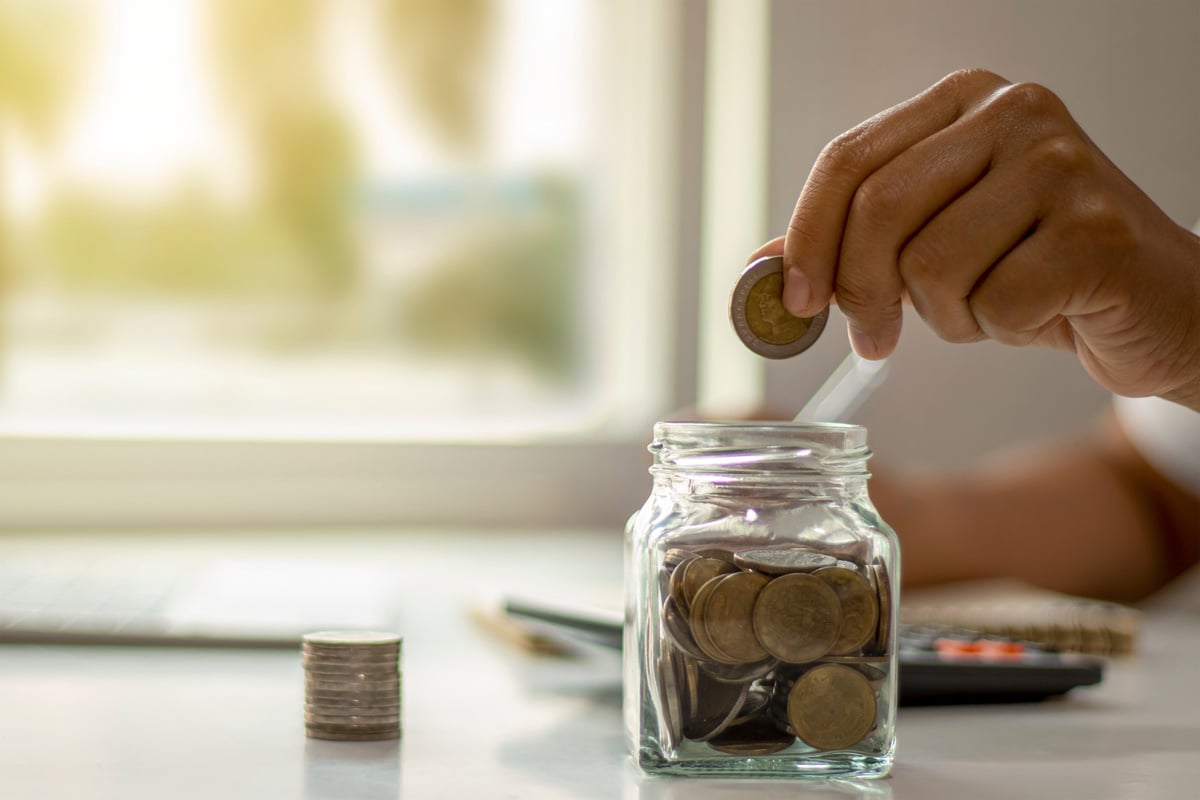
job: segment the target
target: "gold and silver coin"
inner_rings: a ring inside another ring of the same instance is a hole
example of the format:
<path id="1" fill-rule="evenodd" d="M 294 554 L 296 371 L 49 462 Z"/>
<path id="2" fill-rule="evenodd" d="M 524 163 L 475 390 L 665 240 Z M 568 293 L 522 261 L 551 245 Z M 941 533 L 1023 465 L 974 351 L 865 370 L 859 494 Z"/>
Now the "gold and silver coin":
<path id="1" fill-rule="evenodd" d="M 753 352 L 766 358 L 779 359 L 792 357 L 808 349 L 819 337 L 825 326 L 829 312 L 827 307 L 812 318 L 796 317 L 786 310 L 782 303 L 783 283 L 783 256 L 767 256 L 754 261 L 742 273 L 733 287 L 730 298 L 730 318 L 734 329 L 741 341 Z"/>
<path id="2" fill-rule="evenodd" d="M 399 667 L 401 638 L 393 633 L 362 631 L 324 631 L 305 635 L 302 640 L 301 657 L 305 678 L 305 701 L 304 716 L 307 735 L 312 738 L 352 741 L 399 739 L 401 731 L 401 684 Z"/>

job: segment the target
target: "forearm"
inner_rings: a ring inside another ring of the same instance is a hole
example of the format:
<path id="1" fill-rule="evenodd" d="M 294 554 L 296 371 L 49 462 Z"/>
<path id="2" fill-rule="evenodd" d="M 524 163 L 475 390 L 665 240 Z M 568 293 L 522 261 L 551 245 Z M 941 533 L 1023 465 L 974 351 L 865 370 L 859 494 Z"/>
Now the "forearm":
<path id="1" fill-rule="evenodd" d="M 1155 477 L 1149 475 L 1115 429 L 1107 427 L 1084 441 L 1025 447 L 996 456 L 971 471 L 898 478 L 887 477 L 873 497 L 883 517 L 896 528 L 901 541 L 906 585 L 1006 576 L 1022 578 L 1038 586 L 1086 596 L 1133 600 L 1154 591 L 1183 566 L 1164 543 L 1164 529 L 1178 535 L 1196 508 L 1194 499 L 1156 496 Z"/>

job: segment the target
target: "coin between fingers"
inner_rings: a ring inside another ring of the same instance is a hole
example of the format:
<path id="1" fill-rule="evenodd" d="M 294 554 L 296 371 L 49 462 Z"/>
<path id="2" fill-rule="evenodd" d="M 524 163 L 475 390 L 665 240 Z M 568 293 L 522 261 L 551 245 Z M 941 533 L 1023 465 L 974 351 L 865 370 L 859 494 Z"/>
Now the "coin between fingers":
<path id="1" fill-rule="evenodd" d="M 730 294 L 730 317 L 734 330 L 748 349 L 766 358 L 781 359 L 796 355 L 808 349 L 819 337 L 825 326 L 829 312 L 827 307 L 812 318 L 794 317 L 783 305 L 783 256 L 768 256 L 754 261 L 741 273 Z"/>

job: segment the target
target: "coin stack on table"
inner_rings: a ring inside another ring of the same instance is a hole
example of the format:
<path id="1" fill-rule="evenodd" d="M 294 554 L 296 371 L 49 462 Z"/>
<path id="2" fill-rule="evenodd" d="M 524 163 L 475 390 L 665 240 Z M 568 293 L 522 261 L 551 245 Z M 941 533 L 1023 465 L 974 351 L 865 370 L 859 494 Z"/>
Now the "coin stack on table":
<path id="1" fill-rule="evenodd" d="M 665 595 L 660 618 L 663 638 L 658 660 L 659 697 L 670 738 L 677 744 L 684 740 L 705 742 L 715 750 L 737 755 L 767 755 L 790 747 L 797 739 L 815 750 L 839 750 L 855 746 L 869 736 L 882 709 L 878 692 L 888 677 L 892 650 L 890 586 L 885 565 L 848 560 L 803 547 L 729 548 L 710 547 L 696 550 L 672 548 L 664 556 L 662 580 Z"/>
<path id="2" fill-rule="evenodd" d="M 305 720 L 307 735 L 312 738 L 357 741 L 396 739 L 400 737 L 401 692 L 400 659 L 401 637 L 391 633 L 356 631 L 324 631 L 304 635 L 302 642 L 302 660 L 305 677 Z"/>

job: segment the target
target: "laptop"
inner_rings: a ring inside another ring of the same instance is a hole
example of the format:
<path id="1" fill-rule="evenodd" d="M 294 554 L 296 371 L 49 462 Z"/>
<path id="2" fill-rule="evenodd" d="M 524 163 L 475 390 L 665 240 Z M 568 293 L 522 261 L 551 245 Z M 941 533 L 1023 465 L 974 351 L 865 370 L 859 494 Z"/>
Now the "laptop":
<path id="1" fill-rule="evenodd" d="M 327 629 L 397 629 L 402 621 L 393 571 L 359 563 L 341 564 L 264 555 L 258 557 L 238 556 L 187 566 L 173 560 L 116 556 L 105 559 L 52 559 L 44 555 L 7 557 L 0 564 L 0 642 L 178 646 L 295 648 L 304 632 Z"/>

